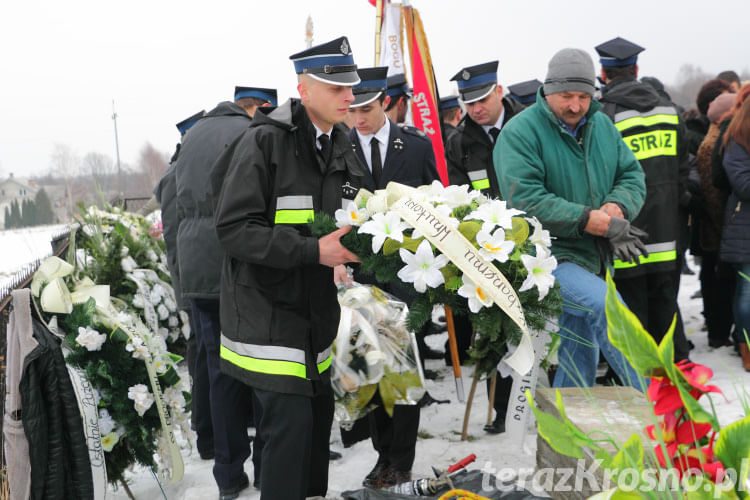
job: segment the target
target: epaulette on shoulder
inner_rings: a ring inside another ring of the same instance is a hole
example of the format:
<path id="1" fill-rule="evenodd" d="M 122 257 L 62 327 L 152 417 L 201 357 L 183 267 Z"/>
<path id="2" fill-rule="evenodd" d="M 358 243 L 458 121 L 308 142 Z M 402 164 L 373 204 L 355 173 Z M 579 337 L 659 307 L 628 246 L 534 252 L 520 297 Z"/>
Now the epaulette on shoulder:
<path id="1" fill-rule="evenodd" d="M 416 136 L 424 138 L 427 138 L 427 135 L 421 130 L 413 126 L 408 125 L 401 123 L 397 124 L 405 133 Z"/>

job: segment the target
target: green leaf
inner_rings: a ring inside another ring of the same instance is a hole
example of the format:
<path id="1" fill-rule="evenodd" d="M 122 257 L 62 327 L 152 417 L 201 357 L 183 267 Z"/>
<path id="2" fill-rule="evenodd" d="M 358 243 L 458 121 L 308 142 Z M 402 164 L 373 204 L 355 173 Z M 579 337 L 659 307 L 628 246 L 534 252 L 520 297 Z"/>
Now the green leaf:
<path id="1" fill-rule="evenodd" d="M 606 309 L 608 329 L 608 337 L 613 345 L 623 353 L 638 374 L 645 377 L 651 376 L 664 368 L 655 341 L 643 328 L 639 320 L 617 297 L 615 285 L 608 271 L 606 278 L 607 284 Z"/>
<path id="2" fill-rule="evenodd" d="M 172 386 L 176 384 L 180 381 L 180 378 L 174 367 L 170 366 L 165 373 L 158 375 L 159 380 L 168 386 Z"/>
<path id="3" fill-rule="evenodd" d="M 377 384 L 370 384 L 366 385 L 360 386 L 357 392 L 357 409 L 362 410 L 370 402 L 377 388 Z"/>
<path id="4" fill-rule="evenodd" d="M 464 221 L 459 224 L 458 230 L 465 238 L 471 242 L 475 241 L 476 234 L 481 230 L 481 226 L 478 222 L 472 221 Z"/>
<path id="5" fill-rule="evenodd" d="M 184 359 L 182 356 L 170 352 L 169 351 L 168 356 L 174 363 L 178 363 Z"/>
<path id="6" fill-rule="evenodd" d="M 734 469 L 738 475 L 742 475 L 735 482 L 736 485 L 745 485 L 748 477 L 748 472 L 747 459 L 750 458 L 750 415 L 744 418 L 734 422 L 722 428 L 714 447 L 715 454 L 720 460 L 726 469 Z M 749 497 L 746 492 L 740 492 L 743 498 Z"/>
<path id="7" fill-rule="evenodd" d="M 110 339 L 114 341 L 125 343 L 129 340 L 129 338 L 127 334 L 120 327 L 116 327 L 112 332 L 110 335 Z"/>
<path id="8" fill-rule="evenodd" d="M 108 365 L 106 361 L 102 359 L 99 359 L 96 366 L 96 374 L 101 377 L 105 379 L 112 385 L 116 385 L 113 377 L 109 374 L 108 369 Z"/>
<path id="9" fill-rule="evenodd" d="M 512 240 L 518 246 L 522 244 L 529 236 L 529 232 L 530 232 L 528 223 L 521 217 L 512 217 L 512 229 L 506 232 L 506 240 Z"/>
<path id="10" fill-rule="evenodd" d="M 533 400 L 531 393 L 527 389 L 526 396 L 530 406 L 536 418 L 539 435 L 558 453 L 575 458 L 583 458 L 583 454 L 580 446 L 576 446 L 573 442 L 575 436 L 569 427 L 566 423 L 549 414 L 542 411 L 537 408 Z"/>
<path id="11" fill-rule="evenodd" d="M 737 498 L 736 494 L 732 491 L 721 488 L 711 481 L 708 476 L 701 474 L 696 475 L 687 475 L 682 479 L 685 483 L 685 499 L 688 500 L 733 500 Z"/>
<path id="12" fill-rule="evenodd" d="M 383 402 L 383 407 L 388 415 L 393 418 L 393 414 L 396 398 L 391 384 L 388 380 L 387 377 L 383 377 L 378 383 L 378 389 L 379 389 L 381 398 Z"/>
<path id="13" fill-rule="evenodd" d="M 612 459 L 609 465 L 610 468 L 618 470 L 636 468 L 640 471 L 644 471 L 644 454 L 643 445 L 640 437 L 637 433 L 633 433 Z"/>

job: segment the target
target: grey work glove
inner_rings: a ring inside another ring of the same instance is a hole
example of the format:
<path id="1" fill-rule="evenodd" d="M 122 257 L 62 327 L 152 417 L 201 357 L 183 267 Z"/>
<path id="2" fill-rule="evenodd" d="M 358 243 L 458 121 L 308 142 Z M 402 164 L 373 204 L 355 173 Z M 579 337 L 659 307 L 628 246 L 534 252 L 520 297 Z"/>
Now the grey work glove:
<path id="1" fill-rule="evenodd" d="M 648 256 L 648 252 L 642 240 L 647 238 L 648 234 L 642 230 L 632 225 L 625 219 L 613 216 L 604 237 L 608 239 L 613 253 L 616 258 L 622 261 L 633 262 L 637 262 L 640 255 Z"/>

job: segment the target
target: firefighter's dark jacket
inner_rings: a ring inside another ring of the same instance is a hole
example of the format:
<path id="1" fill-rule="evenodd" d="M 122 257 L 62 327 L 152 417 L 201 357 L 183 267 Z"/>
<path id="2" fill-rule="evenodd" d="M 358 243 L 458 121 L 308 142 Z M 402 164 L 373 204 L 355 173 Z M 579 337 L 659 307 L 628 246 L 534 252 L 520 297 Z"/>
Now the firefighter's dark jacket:
<path id="1" fill-rule="evenodd" d="M 500 192 L 493 162 L 493 151 L 494 145 L 482 126 L 473 121 L 466 112 L 457 126 L 455 132 L 450 135 L 446 134 L 447 140 L 446 157 L 450 184 L 457 185 L 466 184 L 492 198 L 500 198 Z M 503 96 L 502 102 L 505 112 L 503 126 L 514 116 L 524 110 L 524 106 L 512 99 Z"/>
<path id="2" fill-rule="evenodd" d="M 649 236 L 645 242 L 650 254 L 637 265 L 615 261 L 616 277 L 626 277 L 675 269 L 677 264 L 677 246 L 679 235 L 679 222 L 678 213 L 682 177 L 687 177 L 688 166 L 687 142 L 685 138 L 685 128 L 673 103 L 660 95 L 651 87 L 638 81 L 632 77 L 622 77 L 609 82 L 602 90 L 600 101 L 603 106 L 601 110 L 611 118 L 644 170 L 647 192 L 643 207 L 633 224 L 647 232 Z"/>
<path id="3" fill-rule="evenodd" d="M 361 183 L 363 168 L 353 152 L 344 127 L 337 125 L 332 129 L 332 157 L 326 166 L 315 148 L 315 130 L 300 100 L 292 99 L 277 108 L 264 108 L 256 112 L 252 125 L 217 161 L 212 170 L 212 186 L 216 199 L 215 219 L 218 238 L 226 253 L 222 270 L 221 303 L 221 371 L 263 390 L 311 396 L 315 394 L 316 381 L 327 382 L 332 342 L 336 335 L 340 314 L 332 268 L 319 264 L 318 238 L 312 237 L 306 222 L 314 213 L 323 212 L 331 215 L 342 206 L 342 198 L 353 199 Z"/>

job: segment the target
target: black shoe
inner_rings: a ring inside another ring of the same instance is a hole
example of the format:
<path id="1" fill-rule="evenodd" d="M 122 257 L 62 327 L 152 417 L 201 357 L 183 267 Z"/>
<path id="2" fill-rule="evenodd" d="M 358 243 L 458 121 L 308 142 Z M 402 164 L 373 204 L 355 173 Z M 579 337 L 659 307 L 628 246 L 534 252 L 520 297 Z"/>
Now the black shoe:
<path id="1" fill-rule="evenodd" d="M 363 481 L 362 484 L 364 487 L 374 489 L 381 489 L 381 482 L 385 474 L 390 470 L 388 464 L 384 463 L 378 462 L 375 466 L 367 475 Z"/>
<path id="2" fill-rule="evenodd" d="M 246 473 L 243 473 L 242 478 L 236 486 L 224 489 L 220 488 L 219 493 L 219 500 L 233 500 L 239 497 L 240 492 L 249 487 L 249 479 Z"/>
<path id="3" fill-rule="evenodd" d="M 727 346 L 731 346 L 735 343 L 732 340 L 727 338 L 728 339 L 709 339 L 708 341 L 708 345 L 713 348 L 717 348 Z"/>
<path id="4" fill-rule="evenodd" d="M 384 475 L 381 481 L 380 488 L 387 488 L 403 483 L 411 481 L 411 471 L 401 471 L 391 468 L 389 468 Z"/>
<path id="5" fill-rule="evenodd" d="M 338 452 L 331 450 L 329 450 L 329 461 L 337 460 L 341 458 L 342 458 L 342 454 Z"/>
<path id="6" fill-rule="evenodd" d="M 495 419 L 492 424 L 483 426 L 486 433 L 493 434 L 500 434 L 505 432 L 505 428 L 504 417 L 502 419 L 498 418 Z"/>
<path id="7" fill-rule="evenodd" d="M 209 449 L 211 450 L 201 451 L 199 449 L 199 455 L 202 460 L 213 460 L 215 457 L 215 452 L 213 449 Z"/>

